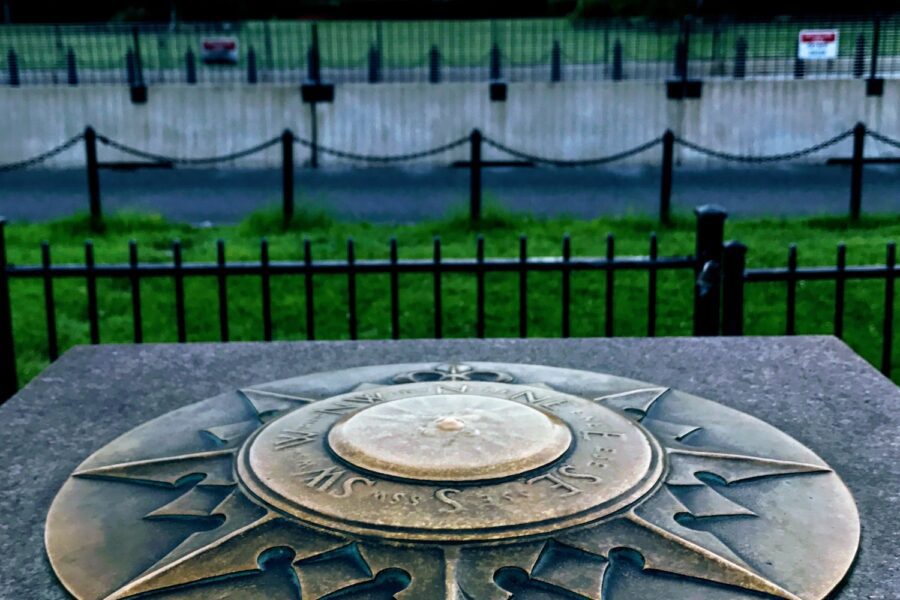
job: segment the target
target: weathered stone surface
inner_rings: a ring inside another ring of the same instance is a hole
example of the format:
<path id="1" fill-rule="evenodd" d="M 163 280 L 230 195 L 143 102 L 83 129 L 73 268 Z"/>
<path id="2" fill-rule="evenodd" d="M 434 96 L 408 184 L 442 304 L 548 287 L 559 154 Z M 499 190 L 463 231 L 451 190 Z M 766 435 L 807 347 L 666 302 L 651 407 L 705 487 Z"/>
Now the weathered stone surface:
<path id="1" fill-rule="evenodd" d="M 900 550 L 895 540 L 900 532 L 900 390 L 836 339 L 825 337 L 767 338 L 398 341 L 118 346 L 82 347 L 70 351 L 0 410 L 0 598 L 61 599 L 67 596 L 56 584 L 43 550 L 44 517 L 58 488 L 84 458 L 125 431 L 173 409 L 240 386 L 319 371 L 374 364 L 431 360 L 438 362 L 483 360 L 534 363 L 600 371 L 678 388 L 758 416 L 810 447 L 834 468 L 853 491 L 860 510 L 863 534 L 857 565 L 837 597 L 851 599 L 891 599 L 900 597 Z"/>

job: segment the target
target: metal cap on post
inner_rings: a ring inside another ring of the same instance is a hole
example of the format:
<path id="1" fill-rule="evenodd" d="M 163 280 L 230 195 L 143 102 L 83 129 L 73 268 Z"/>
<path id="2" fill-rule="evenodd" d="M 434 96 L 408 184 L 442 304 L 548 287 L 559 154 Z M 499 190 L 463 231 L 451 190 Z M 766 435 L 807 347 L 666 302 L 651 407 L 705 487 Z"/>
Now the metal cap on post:
<path id="1" fill-rule="evenodd" d="M 722 335 L 738 336 L 743 335 L 744 300 L 744 274 L 746 262 L 747 246 L 737 241 L 729 241 L 723 249 L 722 278 Z"/>
<path id="2" fill-rule="evenodd" d="M 720 316 L 721 266 L 724 235 L 724 224 L 728 214 L 722 207 L 715 205 L 704 205 L 694 209 L 697 220 L 695 261 L 695 274 L 696 278 L 694 300 L 694 335 L 718 335 Z"/>
<path id="3" fill-rule="evenodd" d="M 17 392 L 18 388 L 15 349 L 13 334 L 9 280 L 7 269 L 8 264 L 6 252 L 5 229 L 6 219 L 0 216 L 0 404 Z"/>

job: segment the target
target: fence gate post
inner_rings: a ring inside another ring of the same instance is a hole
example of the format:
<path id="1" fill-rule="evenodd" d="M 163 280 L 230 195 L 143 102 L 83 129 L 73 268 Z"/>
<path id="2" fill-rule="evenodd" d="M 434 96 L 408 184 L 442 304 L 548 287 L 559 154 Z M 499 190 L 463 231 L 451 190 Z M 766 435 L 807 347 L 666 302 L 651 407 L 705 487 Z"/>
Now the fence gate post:
<path id="1" fill-rule="evenodd" d="M 482 133 L 477 129 L 473 129 L 470 135 L 470 220 L 472 224 L 477 224 L 481 222 L 482 202 L 481 169 Z"/>
<path id="2" fill-rule="evenodd" d="M 0 404 L 16 393 L 18 386 L 15 351 L 12 324 L 11 304 L 7 266 L 5 235 L 5 219 L 0 218 Z"/>
<path id="3" fill-rule="evenodd" d="M 294 157 L 293 152 L 294 140 L 294 136 L 291 130 L 285 129 L 281 137 L 282 149 L 282 174 L 283 196 L 283 224 L 286 229 L 293 217 L 294 211 Z"/>
<path id="4" fill-rule="evenodd" d="M 662 162 L 660 192 L 660 221 L 667 224 L 671 222 L 671 196 L 673 172 L 674 144 L 674 133 L 667 129 L 662 138 L 663 151 Z"/>
<path id="5" fill-rule="evenodd" d="M 84 137 L 87 178 L 89 197 L 89 203 L 91 222 L 94 227 L 98 226 L 102 220 L 102 210 L 100 194 L 99 168 L 97 156 L 96 133 L 92 126 L 87 126 L 84 132 Z"/>
<path id="6" fill-rule="evenodd" d="M 724 225 L 727 215 L 724 209 L 715 205 L 704 205 L 695 209 L 697 221 L 696 236 L 694 312 L 693 317 L 693 334 L 698 336 L 705 335 L 717 335 L 719 331 L 720 311 L 721 273 L 724 232 Z"/>
<path id="7" fill-rule="evenodd" d="M 744 276 L 747 247 L 741 243 L 734 240 L 726 244 L 723 251 L 722 282 L 722 335 L 738 336 L 743 335 L 744 306 Z"/>
<path id="8" fill-rule="evenodd" d="M 864 155 L 864 145 L 866 133 L 866 129 L 865 125 L 861 123 L 857 123 L 853 130 L 853 152 L 851 168 L 850 216 L 852 220 L 859 220 L 861 213 L 862 188 Z"/>

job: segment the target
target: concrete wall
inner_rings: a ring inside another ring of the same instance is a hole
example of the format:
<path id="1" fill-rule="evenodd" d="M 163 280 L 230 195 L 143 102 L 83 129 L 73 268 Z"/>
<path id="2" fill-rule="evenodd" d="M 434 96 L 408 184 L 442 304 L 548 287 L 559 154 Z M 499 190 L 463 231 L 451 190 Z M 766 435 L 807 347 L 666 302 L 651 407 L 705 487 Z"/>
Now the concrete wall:
<path id="1" fill-rule="evenodd" d="M 861 80 L 705 81 L 701 100 L 668 101 L 662 82 L 579 82 L 510 84 L 507 103 L 489 102 L 487 84 L 346 84 L 337 86 L 335 102 L 318 106 L 318 140 L 324 146 L 366 154 L 393 154 L 422 150 L 465 136 L 476 126 L 486 135 L 522 151 L 555 158 L 586 158 L 618 152 L 659 136 L 667 128 L 696 143 L 735 154 L 766 154 L 788 152 L 822 141 L 862 121 L 879 132 L 900 139 L 900 80 L 886 81 L 884 97 L 867 97 Z M 251 146 L 290 127 L 300 137 L 311 138 L 311 110 L 300 99 L 299 88 L 291 86 L 151 86 L 147 105 L 133 105 L 124 86 L 40 87 L 0 88 L 0 164 L 36 155 L 90 125 L 118 141 L 162 154 L 189 157 L 225 154 Z M 281 163 L 279 147 L 234 163 L 243 166 L 276 166 Z M 78 145 L 47 164 L 51 166 L 82 166 L 83 148 Z M 805 160 L 819 162 L 830 156 L 850 156 L 851 141 L 847 140 Z M 464 147 L 428 160 L 440 164 L 467 157 L 468 149 Z M 628 160 L 632 163 L 657 164 L 660 153 L 658 148 Z M 867 155 L 890 155 L 892 150 L 873 140 L 867 142 Z M 131 160 L 117 151 L 100 146 L 100 160 Z M 709 159 L 681 148 L 680 161 L 698 163 Z M 308 158 L 308 150 L 296 148 L 297 163 Z M 323 154 L 321 164 L 346 163 Z M 485 157 L 498 158 L 504 155 L 485 147 Z"/>

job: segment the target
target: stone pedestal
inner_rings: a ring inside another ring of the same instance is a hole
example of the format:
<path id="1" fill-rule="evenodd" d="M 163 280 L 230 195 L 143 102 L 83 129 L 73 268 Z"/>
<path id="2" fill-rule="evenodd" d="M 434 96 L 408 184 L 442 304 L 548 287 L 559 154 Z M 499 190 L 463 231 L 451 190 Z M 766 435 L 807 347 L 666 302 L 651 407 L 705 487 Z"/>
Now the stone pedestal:
<path id="1" fill-rule="evenodd" d="M 812 449 L 842 477 L 856 499 L 862 526 L 862 540 L 857 563 L 835 597 L 884 599 L 900 597 L 897 538 L 900 531 L 900 449 L 897 445 L 900 401 L 898 388 L 836 339 L 827 337 L 715 338 L 536 340 L 477 340 L 214 344 L 80 347 L 69 352 L 0 409 L 0 598 L 67 598 L 67 593 L 58 585 L 44 553 L 44 523 L 51 502 L 65 480 L 86 457 L 121 434 L 153 418 L 180 407 L 239 387 L 320 371 L 387 363 L 481 361 L 541 364 L 603 372 L 677 388 L 759 417 Z"/>

